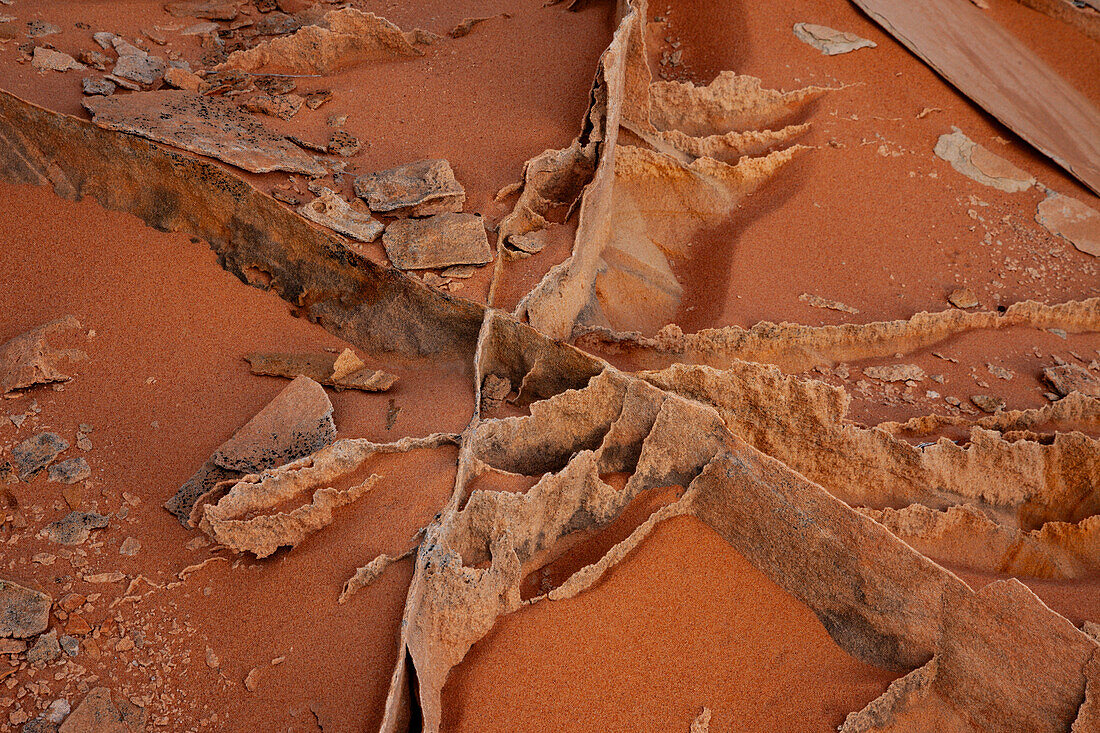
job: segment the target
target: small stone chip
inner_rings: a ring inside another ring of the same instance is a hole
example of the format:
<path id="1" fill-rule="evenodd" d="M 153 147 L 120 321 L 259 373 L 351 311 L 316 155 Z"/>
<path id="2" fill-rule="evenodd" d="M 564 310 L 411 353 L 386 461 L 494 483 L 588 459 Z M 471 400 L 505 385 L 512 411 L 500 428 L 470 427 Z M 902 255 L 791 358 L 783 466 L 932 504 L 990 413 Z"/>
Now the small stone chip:
<path id="1" fill-rule="evenodd" d="M 106 79 L 91 77 L 85 77 L 82 81 L 82 90 L 85 95 L 93 95 L 108 96 L 114 93 L 116 89 L 116 85 L 112 82 Z"/>
<path id="2" fill-rule="evenodd" d="M 923 380 L 926 376 L 925 372 L 919 366 L 911 364 L 898 364 L 876 367 L 866 367 L 861 370 L 869 378 L 892 382 L 919 381 Z"/>
<path id="3" fill-rule="evenodd" d="M 1100 397 L 1100 380 L 1085 368 L 1079 365 L 1068 363 L 1042 369 L 1043 377 L 1059 395 L 1064 396 L 1076 391 L 1088 396 Z"/>
<path id="4" fill-rule="evenodd" d="M 394 216 L 410 216 L 417 217 L 460 212 L 465 202 L 465 191 L 456 179 L 449 163 L 443 159 L 428 159 L 357 177 L 354 183 L 355 194 L 365 200 L 372 211 L 389 213 Z"/>
<path id="5" fill-rule="evenodd" d="M 961 309 L 967 309 L 979 306 L 979 303 L 974 293 L 969 288 L 963 288 L 952 291 L 948 296 L 948 301 L 954 306 Z"/>
<path id="6" fill-rule="evenodd" d="M 141 549 L 141 543 L 135 537 L 127 537 L 120 546 L 119 553 L 120 555 L 129 556 L 135 556 Z"/>
<path id="7" fill-rule="evenodd" d="M 42 47 L 35 47 L 31 65 L 40 70 L 50 70 L 61 72 L 72 70 L 82 71 L 87 68 L 71 56 L 65 53 Z"/>
<path id="8" fill-rule="evenodd" d="M 78 655 L 80 647 L 80 643 L 78 639 L 68 635 L 62 635 L 59 639 L 59 645 L 62 651 L 69 657 L 75 657 Z"/>
<path id="9" fill-rule="evenodd" d="M 67 484 L 74 484 L 91 476 L 91 470 L 84 457 L 75 457 L 57 463 L 49 467 L 48 473 L 49 481 Z"/>
<path id="10" fill-rule="evenodd" d="M 1004 409 L 1006 402 L 1003 398 L 989 395 L 974 395 L 969 398 L 972 403 L 984 412 L 992 414 L 1000 411 Z"/>
<path id="11" fill-rule="evenodd" d="M 358 241 L 369 242 L 374 241 L 383 232 L 383 225 L 368 213 L 357 211 L 338 194 L 327 188 L 322 187 L 318 197 L 300 207 L 297 212 L 308 219 Z M 362 202 L 357 202 L 358 206 L 362 207 Z"/>
<path id="12" fill-rule="evenodd" d="M 265 114 L 285 120 L 291 119 L 299 112 L 305 101 L 301 96 L 294 94 L 273 95 L 261 93 L 249 99 L 242 104 L 243 108 L 251 112 Z"/>
<path id="13" fill-rule="evenodd" d="M 343 157 L 349 157 L 359 152 L 361 148 L 361 143 L 356 137 L 344 130 L 337 130 L 332 133 L 327 146 L 328 153 L 339 155 Z"/>

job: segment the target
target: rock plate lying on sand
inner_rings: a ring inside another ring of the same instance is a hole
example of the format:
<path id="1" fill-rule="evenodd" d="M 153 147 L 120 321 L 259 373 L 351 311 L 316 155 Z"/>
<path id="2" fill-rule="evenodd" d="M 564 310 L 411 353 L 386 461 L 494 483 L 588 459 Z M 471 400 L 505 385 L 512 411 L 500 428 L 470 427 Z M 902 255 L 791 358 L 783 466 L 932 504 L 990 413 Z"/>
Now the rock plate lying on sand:
<path id="1" fill-rule="evenodd" d="M 368 214 L 357 211 L 340 196 L 328 188 L 322 188 L 318 197 L 298 208 L 297 212 L 308 219 L 354 239 L 365 242 L 372 242 L 383 232 L 383 225 Z"/>
<path id="2" fill-rule="evenodd" d="M 89 538 L 91 530 L 107 528 L 109 521 L 109 517 L 93 512 L 72 511 L 65 516 L 49 524 L 40 533 L 51 542 L 64 545 L 80 545 Z"/>
<path id="3" fill-rule="evenodd" d="M 103 687 L 99 687 L 91 690 L 58 729 L 59 733 L 127 733 L 144 729 L 145 713 L 143 708 L 120 696 L 117 706 L 113 701 L 110 689 Z"/>
<path id="4" fill-rule="evenodd" d="M 354 186 L 356 195 L 365 200 L 372 211 L 387 213 L 394 216 L 427 216 L 448 212 L 461 212 L 465 199 L 464 189 L 457 181 L 448 162 L 440 158 L 420 161 L 357 177 Z"/>
<path id="5" fill-rule="evenodd" d="M 1025 172 L 971 140 L 959 128 L 953 128 L 954 132 L 942 135 L 936 143 L 934 151 L 937 156 L 950 163 L 956 171 L 980 183 L 1008 192 L 1026 191 L 1034 182 L 1034 178 Z"/>
<path id="6" fill-rule="evenodd" d="M 86 461 L 83 457 L 75 457 L 60 462 L 50 466 L 48 474 L 49 481 L 67 484 L 72 484 L 89 477 L 91 473 L 90 468 Z"/>
<path id="7" fill-rule="evenodd" d="M 1035 220 L 1052 233 L 1065 239 L 1079 250 L 1096 257 L 1100 257 L 1100 212 L 1075 199 L 1054 193 L 1039 203 Z"/>
<path id="8" fill-rule="evenodd" d="M 871 48 L 878 47 L 876 43 L 848 32 L 836 30 L 825 26 L 806 23 L 796 23 L 793 27 L 793 32 L 797 38 L 819 50 L 825 55 L 836 55 L 850 52 L 865 47 Z"/>
<path id="9" fill-rule="evenodd" d="M 332 442 L 336 433 L 331 404 L 321 385 L 305 377 L 298 377 L 254 417 L 217 449 L 211 457 L 163 506 L 178 517 L 183 525 L 189 521 L 192 507 L 198 498 L 212 489 L 218 482 L 236 480 L 246 473 L 258 471 L 280 465 L 308 454 Z"/>
<path id="10" fill-rule="evenodd" d="M 273 95 L 269 94 L 259 94 L 246 101 L 241 105 L 248 111 L 262 113 L 285 120 L 291 119 L 301 108 L 305 102 L 304 98 L 296 94 Z"/>
<path id="11" fill-rule="evenodd" d="M 101 127 L 133 134 L 221 160 L 254 173 L 264 173 L 278 170 L 321 176 L 325 171 L 321 165 L 290 142 L 268 130 L 254 117 L 221 100 L 182 90 L 161 90 L 84 100 L 84 107 L 92 113 L 94 122 Z"/>
<path id="12" fill-rule="evenodd" d="M 387 391 L 397 380 L 397 376 L 382 371 L 369 369 L 350 349 L 346 349 L 339 356 L 325 353 L 315 354 L 256 353 L 244 357 L 250 364 L 252 373 L 258 375 L 289 377 L 305 376 L 317 382 L 340 389 L 356 389 L 366 391 Z"/>
<path id="13" fill-rule="evenodd" d="M 76 350 L 55 350 L 46 341 L 47 336 L 80 328 L 79 320 L 71 316 L 66 316 L 31 330 L 0 345 L 0 394 L 38 384 L 67 381 L 71 378 L 58 370 L 61 359 L 76 360 L 86 357 L 83 352 Z"/>
<path id="14" fill-rule="evenodd" d="M 46 630 L 49 620 L 49 614 L 52 603 L 51 597 L 42 592 L 0 579 L 0 638 L 29 638 Z"/>
<path id="15" fill-rule="evenodd" d="M 1043 369 L 1043 377 L 1059 395 L 1065 396 L 1076 391 L 1088 396 L 1100 397 L 1100 380 L 1087 369 L 1075 364 L 1064 364 Z"/>
<path id="16" fill-rule="evenodd" d="M 383 242 L 387 255 L 394 266 L 400 269 L 430 269 L 462 264 L 486 264 L 493 259 L 481 217 L 474 214 L 444 213 L 424 219 L 411 219 L 399 220 L 388 225 L 383 235 Z"/>
<path id="17" fill-rule="evenodd" d="M 33 52 L 32 63 L 35 69 L 62 72 L 73 70 L 83 70 L 87 68 L 78 62 L 71 56 L 65 53 L 43 47 L 36 47 Z"/>
<path id="18" fill-rule="evenodd" d="M 12 460 L 20 479 L 26 481 L 36 473 L 50 464 L 58 455 L 69 447 L 69 442 L 52 432 L 40 432 L 28 438 L 17 445 L 12 449 Z"/>

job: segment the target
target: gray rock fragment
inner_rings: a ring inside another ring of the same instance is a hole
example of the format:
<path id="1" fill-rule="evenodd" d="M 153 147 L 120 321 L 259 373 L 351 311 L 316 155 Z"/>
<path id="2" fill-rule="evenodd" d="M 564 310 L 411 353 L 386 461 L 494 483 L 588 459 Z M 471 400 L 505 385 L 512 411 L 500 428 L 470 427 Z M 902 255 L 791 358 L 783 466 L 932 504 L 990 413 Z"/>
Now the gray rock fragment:
<path id="1" fill-rule="evenodd" d="M 44 593 L 4 580 L 0 580 L 0 638 L 10 638 L 23 639 L 31 637 L 42 632 L 47 628 L 52 599 Z"/>
<path id="2" fill-rule="evenodd" d="M 116 85 L 112 82 L 106 79 L 90 77 L 85 77 L 82 81 L 82 90 L 85 95 L 93 95 L 108 96 L 114 93 L 116 89 Z"/>
<path id="3" fill-rule="evenodd" d="M 62 52 L 42 47 L 36 47 L 33 52 L 32 63 L 33 67 L 40 70 L 50 70 L 61 72 L 72 70 L 83 70 L 87 68 L 71 56 Z"/>
<path id="4" fill-rule="evenodd" d="M 66 484 L 72 484 L 90 477 L 91 471 L 87 461 L 82 457 L 75 457 L 57 463 L 49 467 L 48 474 L 48 480 L 51 482 L 58 482 Z"/>
<path id="5" fill-rule="evenodd" d="M 1042 369 L 1043 377 L 1059 395 L 1064 396 L 1076 391 L 1088 396 L 1100 397 L 1100 379 L 1093 375 L 1088 369 L 1076 364 L 1062 364 Z"/>
<path id="6" fill-rule="evenodd" d="M 145 85 L 151 85 L 164 76 L 167 65 L 165 61 L 159 57 L 151 55 L 121 40 L 116 37 L 114 44 L 120 55 L 111 73 L 116 77 L 127 79 Z"/>
<path id="7" fill-rule="evenodd" d="M 58 639 L 58 634 L 55 629 L 40 635 L 35 642 L 28 650 L 26 656 L 28 664 L 37 665 L 49 663 L 59 658 L 61 654 L 61 648 Z"/>
<path id="8" fill-rule="evenodd" d="M 53 543 L 72 546 L 81 544 L 89 538 L 91 530 L 107 528 L 109 521 L 109 517 L 93 512 L 87 512 L 73 511 L 64 517 L 55 521 L 43 528 L 41 534 Z"/>
<path id="9" fill-rule="evenodd" d="M 20 479 L 26 481 L 36 473 L 51 463 L 58 455 L 69 447 L 69 443 L 56 434 L 49 432 L 43 432 L 32 436 L 14 447 L 12 451 L 12 460 Z"/>
<path id="10" fill-rule="evenodd" d="M 23 728 L 21 733 L 57 733 L 60 725 L 70 714 L 71 708 L 67 700 L 63 699 L 56 699 L 43 712 L 27 723 Z"/>
<path id="11" fill-rule="evenodd" d="M 992 414 L 1003 410 L 1006 405 L 1006 401 L 1002 397 L 987 395 L 974 395 L 969 398 L 972 403 L 984 412 Z"/>

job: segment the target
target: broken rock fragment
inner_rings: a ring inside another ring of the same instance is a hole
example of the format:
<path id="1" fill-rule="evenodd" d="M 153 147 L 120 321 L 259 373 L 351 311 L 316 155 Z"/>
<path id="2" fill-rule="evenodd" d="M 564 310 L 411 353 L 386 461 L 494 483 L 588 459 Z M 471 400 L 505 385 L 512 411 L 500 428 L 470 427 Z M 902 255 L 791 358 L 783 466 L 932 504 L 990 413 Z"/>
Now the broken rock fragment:
<path id="1" fill-rule="evenodd" d="M 862 48 L 872 48 L 877 47 L 876 43 L 848 32 L 837 30 L 824 26 L 807 23 L 794 23 L 793 30 L 796 37 L 820 51 L 825 55 L 836 55 L 850 52 Z"/>
<path id="2" fill-rule="evenodd" d="M 470 34 L 474 27 L 486 21 L 499 17 L 510 18 L 510 14 L 506 12 L 493 16 L 489 16 L 465 18 L 448 32 L 448 36 L 454 39 L 462 38 Z"/>
<path id="3" fill-rule="evenodd" d="M 937 156 L 950 163 L 955 170 L 980 183 L 1007 192 L 1016 192 L 1028 189 L 1034 182 L 1034 178 L 1002 158 L 975 143 L 956 127 L 952 133 L 942 135 L 937 141 L 934 151 Z"/>
<path id="4" fill-rule="evenodd" d="M 182 18 L 191 17 L 212 20 L 230 21 L 235 19 L 239 12 L 238 7 L 240 3 L 232 0 L 182 0 L 175 2 L 169 2 L 164 6 L 166 11 L 175 17 Z"/>
<path id="5" fill-rule="evenodd" d="M 82 88 L 83 94 L 91 96 L 97 95 L 102 96 L 108 96 L 114 93 L 116 89 L 116 85 L 112 82 L 106 79 L 99 79 L 92 77 L 85 77 L 82 81 Z"/>
<path id="6" fill-rule="evenodd" d="M 14 638 L 25 639 L 45 631 L 48 626 L 49 616 L 52 600 L 47 594 L 4 580 L 0 579 L 0 639 Z"/>
<path id="7" fill-rule="evenodd" d="M 980 394 L 969 397 L 971 402 L 984 412 L 992 414 L 1000 411 L 1004 409 L 1006 405 L 1006 401 L 1002 397 Z"/>
<path id="8" fill-rule="evenodd" d="M 205 86 L 205 82 L 198 76 L 192 72 L 180 68 L 170 67 L 165 71 L 164 78 L 165 83 L 173 88 L 196 92 L 202 91 Z"/>
<path id="9" fill-rule="evenodd" d="M 321 386 L 308 378 L 300 377 L 293 381 L 282 392 L 216 451 L 164 506 L 185 525 L 189 521 L 193 505 L 203 495 L 211 491 L 219 482 L 236 480 L 246 473 L 264 470 L 304 456 L 328 444 L 334 439 L 336 431 L 332 416 L 332 405 Z"/>
<path id="10" fill-rule="evenodd" d="M 441 159 L 424 160 L 357 177 L 354 184 L 356 195 L 365 200 L 372 211 L 398 216 L 420 217 L 449 212 L 461 212 L 465 199 L 464 188 L 457 182 L 448 161 Z"/>
<path id="11" fill-rule="evenodd" d="M 32 436 L 14 447 L 12 451 L 12 460 L 20 479 L 25 481 L 52 462 L 58 455 L 69 447 L 69 443 L 56 434 L 49 432 L 42 432 Z"/>
<path id="12" fill-rule="evenodd" d="M 333 510 L 351 503 L 370 491 L 381 478 L 377 473 L 336 486 L 326 484 L 346 475 L 348 470 L 361 467 L 376 454 L 400 452 L 420 448 L 433 448 L 455 442 L 455 435 L 435 434 L 422 438 L 406 438 L 394 443 L 377 444 L 364 440 L 340 440 L 307 457 L 276 470 L 244 477 L 213 502 L 203 505 L 196 524 L 214 540 L 238 552 L 249 552 L 260 558 L 267 557 L 281 547 L 292 547 L 333 521 Z"/>
<path id="13" fill-rule="evenodd" d="M 336 130 L 332 134 L 326 147 L 326 151 L 331 154 L 338 155 L 342 157 L 349 157 L 358 153 L 361 148 L 361 142 L 353 135 L 345 130 Z"/>
<path id="14" fill-rule="evenodd" d="M 316 176 L 326 173 L 321 165 L 286 139 L 268 130 L 254 117 L 219 99 L 181 90 L 161 90 L 85 100 L 83 105 L 93 114 L 93 121 L 101 127 L 124 132 L 182 148 L 191 152 L 210 156 L 254 173 L 264 173 L 279 170 Z"/>
<path id="15" fill-rule="evenodd" d="M 93 688 L 60 726 L 59 733 L 135 733 L 144 729 L 145 713 L 143 708 L 121 697 L 117 705 L 112 699 L 111 691 L 105 687 Z"/>
<path id="16" fill-rule="evenodd" d="M 463 264 L 480 265 L 492 261 L 492 255 L 481 217 L 474 214 L 443 213 L 424 219 L 406 219 L 393 222 L 386 229 L 383 235 L 383 242 L 387 255 L 394 266 L 400 269 L 431 269 Z"/>
<path id="17" fill-rule="evenodd" d="M 357 389 L 365 391 L 387 391 L 397 380 L 397 376 L 382 371 L 369 369 L 350 349 L 346 349 L 339 356 L 325 353 L 313 354 L 255 353 L 245 357 L 250 364 L 252 374 L 293 378 L 304 376 L 322 384 L 340 389 Z"/>
<path id="18" fill-rule="evenodd" d="M 296 211 L 306 218 L 358 241 L 372 242 L 383 232 L 383 225 L 367 213 L 357 211 L 338 194 L 327 188 L 322 188 L 317 198 L 299 207 Z"/>
<path id="19" fill-rule="evenodd" d="M 269 94 L 258 94 L 245 101 L 242 106 L 248 111 L 266 114 L 284 120 L 288 120 L 298 113 L 305 101 L 301 96 L 294 94 L 275 95 Z"/>
<path id="20" fill-rule="evenodd" d="M 858 314 L 859 310 L 855 308 L 848 306 L 842 302 L 830 300 L 814 294 L 802 293 L 799 297 L 800 301 L 804 302 L 813 307 L 824 309 L 829 309 L 852 314 Z"/>
<path id="21" fill-rule="evenodd" d="M 1100 212 L 1075 199 L 1053 193 L 1038 205 L 1036 221 L 1053 234 L 1061 237 L 1071 243 L 1076 249 L 1096 257 L 1100 257 Z"/>
<path id="22" fill-rule="evenodd" d="M 20 733 L 56 733 L 59 726 L 71 712 L 71 707 L 65 699 L 56 699 L 45 710 L 26 724 Z"/>
<path id="23" fill-rule="evenodd" d="M 56 629 L 40 635 L 26 653 L 27 662 L 32 665 L 46 664 L 55 660 L 61 656 L 61 649 L 58 640 L 58 634 Z"/>
<path id="24" fill-rule="evenodd" d="M 118 59 L 112 72 L 113 76 L 128 80 L 145 85 L 152 85 L 163 76 L 168 65 L 162 58 L 150 54 L 115 35 L 111 42 L 118 55 Z"/>
<path id="25" fill-rule="evenodd" d="M 43 529 L 41 534 L 51 542 L 64 545 L 80 545 L 89 538 L 91 530 L 107 528 L 109 521 L 109 517 L 93 512 L 72 511 L 64 517 L 51 523 Z"/>
<path id="26" fill-rule="evenodd" d="M 0 394 L 38 384 L 62 381 L 67 381 L 71 378 L 59 370 L 60 362 L 64 360 L 73 361 L 84 358 L 85 354 L 77 350 L 56 350 L 45 341 L 48 336 L 77 329 L 81 326 L 75 317 L 66 316 L 31 330 L 0 345 Z"/>
<path id="27" fill-rule="evenodd" d="M 39 70 L 50 70 L 61 72 L 72 70 L 80 71 L 87 69 L 84 65 L 78 62 L 71 56 L 65 53 L 43 47 L 35 47 L 32 59 L 32 65 Z"/>
<path id="28" fill-rule="evenodd" d="M 918 381 L 923 380 L 926 375 L 924 371 L 919 366 L 911 364 L 896 364 L 877 367 L 865 367 L 862 371 L 868 377 L 885 381 L 894 382 L 913 380 Z"/>
<path id="29" fill-rule="evenodd" d="M 66 484 L 72 484 L 85 479 L 91 475 L 91 471 L 89 466 L 83 457 L 75 457 L 60 462 L 50 466 L 48 473 L 48 480 L 51 482 L 58 482 Z"/>
<path id="30" fill-rule="evenodd" d="M 1100 380 L 1087 369 L 1079 365 L 1073 364 L 1063 364 L 1055 366 L 1044 368 L 1042 373 L 1044 378 L 1059 395 L 1065 396 L 1075 391 L 1088 396 L 1100 397 Z"/>
<path id="31" fill-rule="evenodd" d="M 967 288 L 953 290 L 948 296 L 948 301 L 954 306 L 961 309 L 967 309 L 979 306 L 979 303 L 974 293 Z"/>

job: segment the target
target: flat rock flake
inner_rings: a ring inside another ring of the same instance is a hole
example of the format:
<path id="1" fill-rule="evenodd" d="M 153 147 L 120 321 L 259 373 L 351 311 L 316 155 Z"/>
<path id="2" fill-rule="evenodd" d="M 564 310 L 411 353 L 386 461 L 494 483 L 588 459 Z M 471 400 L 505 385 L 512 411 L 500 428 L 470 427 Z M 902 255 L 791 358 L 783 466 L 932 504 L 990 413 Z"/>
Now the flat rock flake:
<path id="1" fill-rule="evenodd" d="M 106 128 L 134 134 L 200 154 L 210 156 L 255 173 L 277 171 L 320 175 L 325 172 L 319 163 L 284 138 L 269 131 L 252 116 L 220 99 L 181 90 L 168 90 L 86 99 L 83 104 L 92 114 L 95 123 Z"/>
<path id="2" fill-rule="evenodd" d="M 402 731 L 416 709 L 426 730 L 438 730 L 447 675 L 504 614 L 573 597 L 594 586 L 663 520 L 686 515 L 703 522 L 816 615 L 841 647 L 862 661 L 903 673 L 884 694 L 843 721 L 842 731 L 936 729 L 1090 730 L 1100 705 L 1100 646 L 1015 580 L 995 581 L 975 592 L 937 562 L 1040 578 L 1074 579 L 1100 571 L 1096 466 L 1100 464 L 1100 400 L 1091 368 L 1060 362 L 1042 374 L 1061 398 L 1041 410 L 1011 410 L 994 394 L 970 398 L 989 414 L 974 418 L 932 416 L 868 427 L 849 421 L 846 390 L 780 372 L 861 359 L 889 360 L 861 371 L 880 382 L 921 382 L 929 376 L 906 356 L 967 331 L 1025 328 L 1100 332 L 1100 299 L 1051 306 L 1025 301 L 996 312 L 980 311 L 972 292 L 952 292 L 953 309 L 900 321 L 815 327 L 781 323 L 689 334 L 667 324 L 682 294 L 671 267 L 700 225 L 728 217 L 743 197 L 778 174 L 800 147 L 793 145 L 823 88 L 771 91 L 750 77 L 723 72 L 709 86 L 651 81 L 644 63 L 644 4 L 630 3 L 600 65 L 584 132 L 569 146 L 530 159 L 513 210 L 500 225 L 500 252 L 536 253 L 552 207 L 578 205 L 582 218 L 572 253 L 525 298 L 515 316 L 480 310 L 480 330 L 465 356 L 473 355 L 474 414 L 466 431 L 380 443 L 336 436 L 333 407 L 322 386 L 367 391 L 392 389 L 397 377 L 369 366 L 354 353 L 249 354 L 252 373 L 294 380 L 222 445 L 165 507 L 222 546 L 262 558 L 302 542 L 386 478 L 364 470 L 378 455 L 459 446 L 458 470 L 452 494 L 413 546 L 366 559 L 334 601 L 354 609 L 355 595 L 399 560 L 415 558 L 381 730 Z M 493 259 L 481 217 L 461 213 L 466 196 L 446 161 L 428 160 L 361 177 L 353 185 L 369 210 L 399 219 L 386 226 L 382 242 L 395 267 L 413 269 L 486 264 Z M 183 92 L 145 92 L 90 102 L 98 126 L 158 140 L 246 168 L 314 173 L 316 162 L 229 105 Z M 320 73 L 371 60 L 416 55 L 409 35 L 378 17 L 346 9 L 326 13 L 324 22 L 231 54 L 226 67 Z M 676 496 L 605 555 L 535 598 L 522 600 L 519 585 L 579 532 L 599 530 L 617 519 L 633 498 L 662 487 L 676 487 Z M 74 651 L 73 638 L 49 631 L 50 595 L 0 580 L 0 638 L 27 639 L 28 658 L 46 664 Z M 46 328 L 0 345 L 5 391 L 65 380 Z M 144 710 L 106 688 L 92 688 L 72 710 L 44 712 L 61 731 L 122 730 L 144 726 Z M 1014 192 L 1031 187 L 1031 177 L 967 139 L 947 134 L 935 152 L 974 180 Z M 69 442 L 54 432 L 38 432 L 12 448 L 20 479 L 42 472 L 64 485 L 85 479 L 91 467 L 80 457 L 57 460 Z M 382 224 L 324 188 L 299 214 L 354 239 L 375 240 Z M 665 369 L 627 374 L 559 342 L 579 332 L 673 362 Z M 384 282 L 415 305 L 390 322 L 423 332 L 430 316 L 459 323 L 444 297 L 395 278 Z M 42 536 L 55 544 L 78 547 L 112 524 L 107 515 L 76 510 L 43 527 Z M 1076 244 L 1090 216 L 1051 196 L 1039 222 Z M 173 14 L 229 22 L 240 12 L 236 2 L 182 2 L 168 7 Z M 345 257 L 318 228 L 306 227 L 295 245 L 317 249 L 316 262 L 331 266 Z M 502 472 L 533 480 L 524 494 L 478 489 L 477 478 Z M 849 34 L 800 23 L 817 42 L 861 44 Z M 799 299 L 813 307 L 859 313 L 843 303 L 805 292 Z M 703 732 L 723 713 L 717 703 L 684 725 Z M 527 408 L 521 417 L 487 417 L 507 402 Z M 243 678 L 248 692 L 264 691 L 260 666 Z M 125 574 L 84 574 L 87 582 L 121 582 Z M 150 110 L 166 110 L 176 130 L 152 120 Z M 946 428 L 967 433 L 964 442 L 941 437 Z M 605 482 L 615 472 L 628 476 L 622 489 Z M 246 150 L 229 150 L 235 135 L 247 141 Z M 416 354 L 426 341 L 397 347 Z M 221 664 L 207 647 L 208 667 Z"/>

